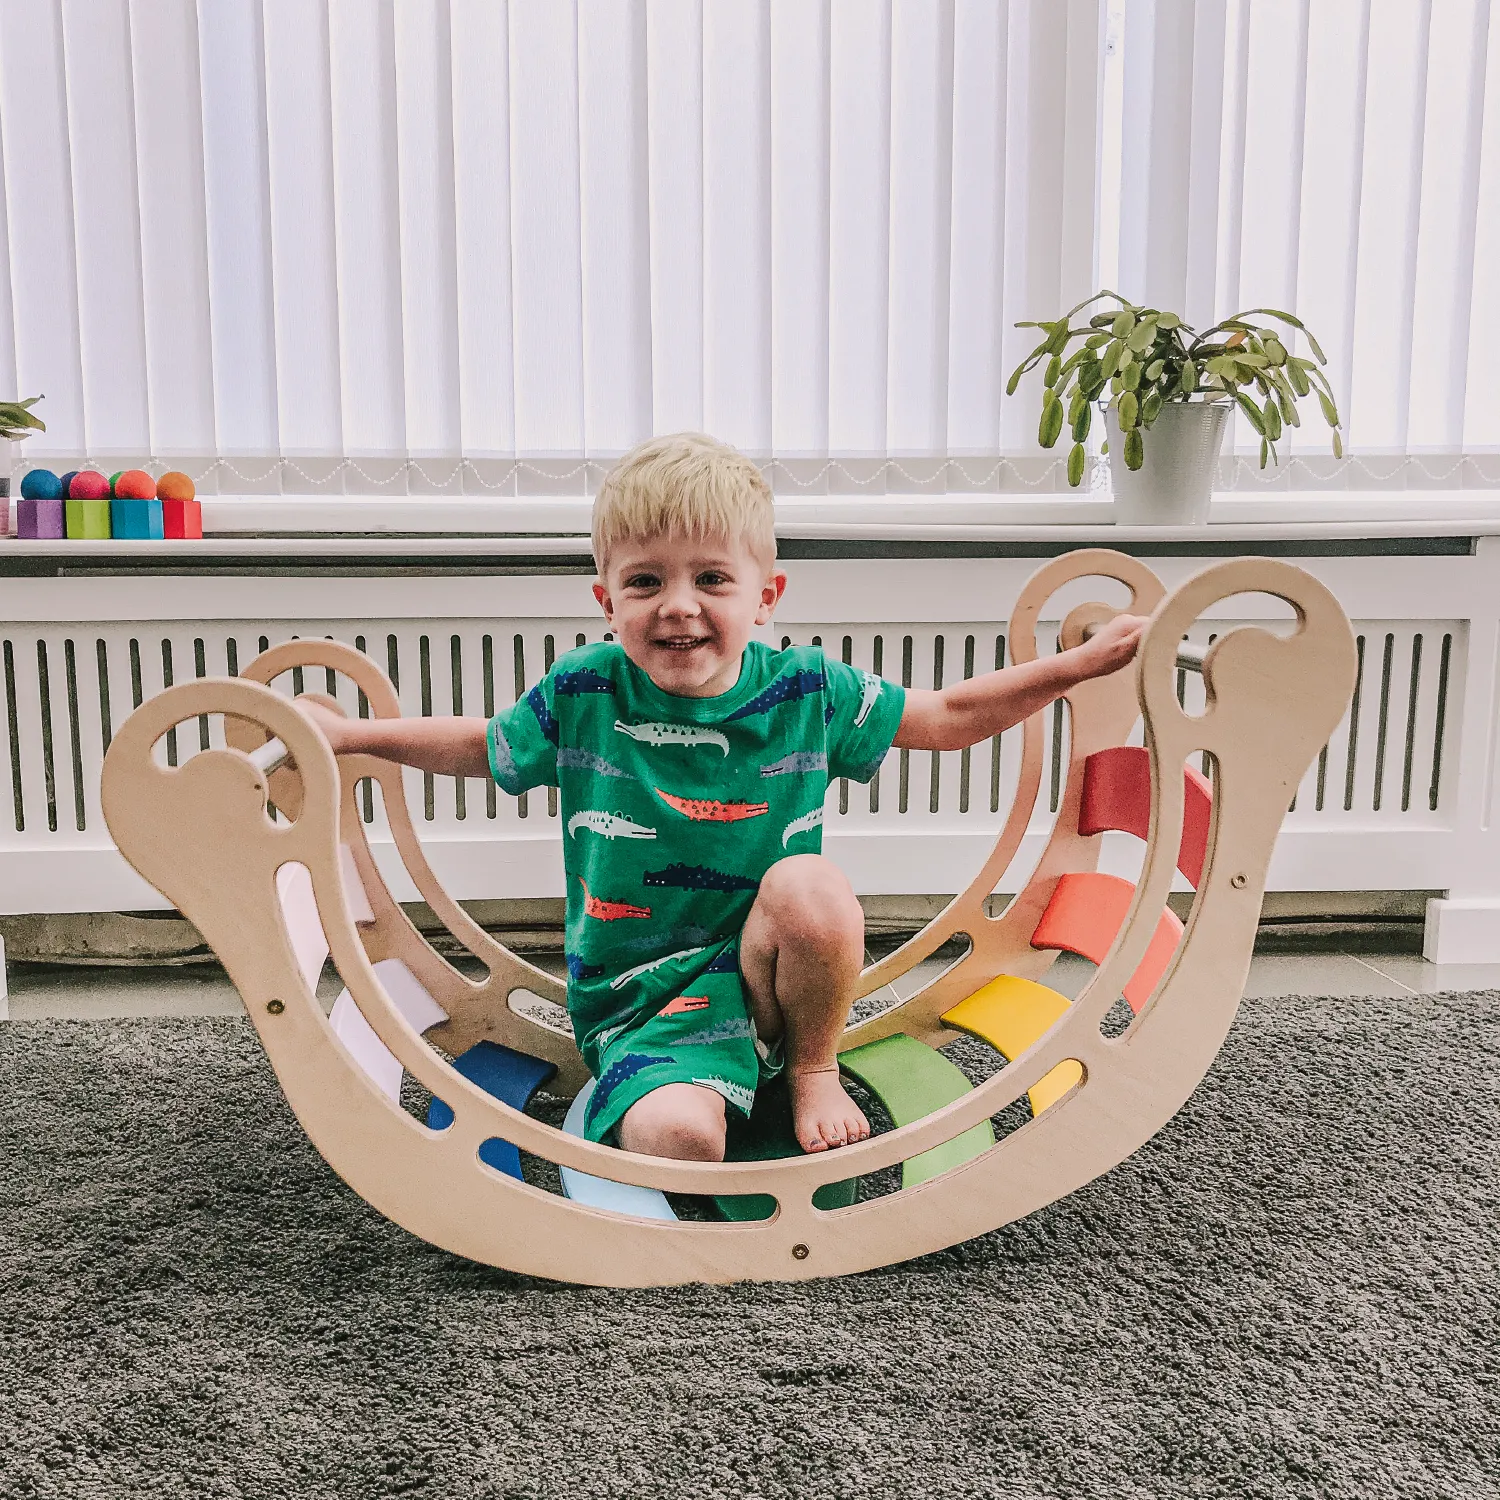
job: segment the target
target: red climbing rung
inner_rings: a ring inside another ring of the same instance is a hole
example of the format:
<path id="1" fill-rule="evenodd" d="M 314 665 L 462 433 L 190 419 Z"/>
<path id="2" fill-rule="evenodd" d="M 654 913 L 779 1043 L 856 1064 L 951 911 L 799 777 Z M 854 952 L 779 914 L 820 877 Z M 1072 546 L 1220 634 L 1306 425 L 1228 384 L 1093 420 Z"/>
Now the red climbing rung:
<path id="1" fill-rule="evenodd" d="M 1053 895 L 1032 936 L 1032 948 L 1073 952 L 1098 965 L 1103 961 L 1125 919 L 1136 890 L 1132 883 L 1119 877 L 1096 872 L 1074 872 L 1061 875 Z M 1184 926 L 1171 909 L 1163 909 L 1144 957 L 1123 992 L 1132 1010 L 1138 1013 L 1156 986 L 1176 950 Z"/>
<path id="2" fill-rule="evenodd" d="M 1151 804 L 1149 755 L 1143 747 L 1119 746 L 1096 752 L 1085 760 L 1079 820 L 1079 833 L 1092 835 L 1108 831 L 1127 832 L 1146 840 L 1149 833 Z M 1185 790 L 1183 827 L 1177 862 L 1178 869 L 1196 889 L 1201 879 L 1212 813 L 1211 784 L 1191 766 L 1184 766 Z"/>

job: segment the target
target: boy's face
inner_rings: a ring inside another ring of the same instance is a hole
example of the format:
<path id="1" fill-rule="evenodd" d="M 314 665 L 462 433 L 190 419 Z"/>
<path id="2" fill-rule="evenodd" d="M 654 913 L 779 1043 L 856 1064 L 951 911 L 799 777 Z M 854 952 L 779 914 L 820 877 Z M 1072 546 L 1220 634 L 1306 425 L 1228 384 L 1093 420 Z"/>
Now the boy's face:
<path id="1" fill-rule="evenodd" d="M 697 540 L 666 535 L 617 543 L 593 591 L 628 657 L 662 690 L 683 697 L 711 697 L 730 690 L 739 678 L 742 654 L 754 628 L 769 621 L 786 586 L 786 575 L 772 563 L 756 557 L 746 542 L 712 538 Z"/>

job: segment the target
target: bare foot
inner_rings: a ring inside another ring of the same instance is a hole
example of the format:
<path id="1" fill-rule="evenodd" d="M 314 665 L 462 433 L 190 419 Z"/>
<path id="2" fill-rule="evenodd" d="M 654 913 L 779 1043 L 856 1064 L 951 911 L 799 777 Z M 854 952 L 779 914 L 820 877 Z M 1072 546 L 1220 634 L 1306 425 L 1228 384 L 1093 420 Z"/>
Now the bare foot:
<path id="1" fill-rule="evenodd" d="M 792 1103 L 795 1136 L 805 1152 L 814 1153 L 866 1140 L 870 1133 L 868 1120 L 843 1089 L 836 1064 L 825 1069 L 789 1071 L 788 1080 Z"/>

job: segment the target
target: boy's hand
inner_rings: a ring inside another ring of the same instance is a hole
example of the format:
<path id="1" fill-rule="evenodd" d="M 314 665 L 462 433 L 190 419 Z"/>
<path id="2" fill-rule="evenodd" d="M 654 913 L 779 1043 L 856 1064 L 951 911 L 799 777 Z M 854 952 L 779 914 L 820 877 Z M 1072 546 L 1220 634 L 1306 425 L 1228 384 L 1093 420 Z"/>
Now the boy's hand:
<path id="1" fill-rule="evenodd" d="M 1081 680 L 1112 674 L 1126 666 L 1134 659 L 1144 627 L 1148 623 L 1145 617 L 1121 614 L 1091 632 L 1085 642 L 1068 654 L 1075 655 Z"/>

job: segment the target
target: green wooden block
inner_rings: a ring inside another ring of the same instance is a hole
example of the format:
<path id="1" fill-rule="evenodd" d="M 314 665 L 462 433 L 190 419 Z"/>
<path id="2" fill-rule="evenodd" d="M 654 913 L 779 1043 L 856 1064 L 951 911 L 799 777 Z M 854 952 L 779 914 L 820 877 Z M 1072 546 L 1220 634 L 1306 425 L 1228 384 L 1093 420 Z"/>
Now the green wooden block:
<path id="1" fill-rule="evenodd" d="M 841 1053 L 839 1065 L 868 1088 L 881 1102 L 897 1127 L 912 1123 L 961 1098 L 973 1088 L 966 1076 L 942 1053 L 901 1033 Z M 995 1143 L 993 1128 L 986 1119 L 958 1136 L 903 1163 L 902 1187 L 910 1188 L 978 1156 Z"/>
<path id="2" fill-rule="evenodd" d="M 726 1161 L 749 1161 L 779 1159 L 803 1155 L 794 1133 L 790 1101 L 784 1079 L 775 1079 L 758 1090 L 750 1119 L 745 1121 L 732 1114 L 726 1149 Z M 751 1221 L 769 1218 L 775 1210 L 775 1198 L 769 1195 L 718 1196 L 714 1201 L 721 1216 L 730 1221 Z M 856 1201 L 858 1178 L 823 1185 L 814 1193 L 813 1204 L 822 1210 L 846 1207 Z"/>
<path id="3" fill-rule="evenodd" d="M 65 518 L 67 538 L 71 540 L 106 540 L 112 538 L 110 500 L 107 496 L 100 499 L 82 499 L 68 498 L 65 502 Z"/>

